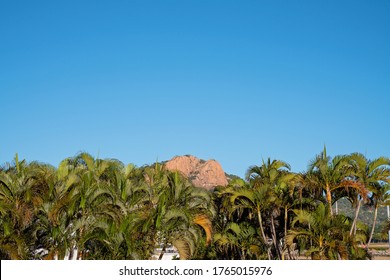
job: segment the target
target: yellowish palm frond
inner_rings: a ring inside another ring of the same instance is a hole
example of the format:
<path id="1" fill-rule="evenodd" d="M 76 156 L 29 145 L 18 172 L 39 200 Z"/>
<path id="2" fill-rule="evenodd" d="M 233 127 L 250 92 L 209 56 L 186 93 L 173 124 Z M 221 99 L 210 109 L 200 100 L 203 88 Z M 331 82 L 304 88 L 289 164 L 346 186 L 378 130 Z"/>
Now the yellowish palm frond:
<path id="1" fill-rule="evenodd" d="M 194 220 L 192 221 L 196 224 L 202 227 L 206 234 L 206 243 L 208 246 L 211 242 L 212 238 L 212 224 L 210 220 L 206 215 L 202 214 L 195 216 Z"/>

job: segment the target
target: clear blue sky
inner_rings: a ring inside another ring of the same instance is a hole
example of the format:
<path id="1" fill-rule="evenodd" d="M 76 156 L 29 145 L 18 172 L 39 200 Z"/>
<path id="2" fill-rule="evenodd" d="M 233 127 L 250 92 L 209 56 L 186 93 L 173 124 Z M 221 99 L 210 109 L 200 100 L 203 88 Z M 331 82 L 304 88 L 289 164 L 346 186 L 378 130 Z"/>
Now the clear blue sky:
<path id="1" fill-rule="evenodd" d="M 270 157 L 287 161 L 295 172 L 305 170 L 308 162 L 326 145 L 330 155 L 360 152 L 371 158 L 390 155 L 390 4 L 389 0 L 377 1 L 200 1 L 32 1 L 2 0 L 0 4 L 0 98 L 1 102 L 0 163 L 11 162 L 16 152 L 29 161 L 36 160 L 56 165 L 64 158 L 86 151 L 101 158 L 113 158 L 140 166 L 159 160 L 166 160 L 176 155 L 191 154 L 205 159 L 216 158 L 227 172 L 243 176 L 248 167 Z"/>

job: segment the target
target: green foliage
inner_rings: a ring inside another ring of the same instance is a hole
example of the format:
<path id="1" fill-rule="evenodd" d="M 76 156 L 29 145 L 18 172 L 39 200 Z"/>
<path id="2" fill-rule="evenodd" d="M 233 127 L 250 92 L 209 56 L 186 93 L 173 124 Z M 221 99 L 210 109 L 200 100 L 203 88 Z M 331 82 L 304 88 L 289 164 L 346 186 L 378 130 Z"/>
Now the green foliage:
<path id="1" fill-rule="evenodd" d="M 367 252 L 358 246 L 358 241 L 364 241 L 365 235 L 360 233 L 354 236 L 350 236 L 349 232 L 351 220 L 342 215 L 330 215 L 330 210 L 328 205 L 320 203 L 314 211 L 298 210 L 294 211 L 296 215 L 292 223 L 292 227 L 289 231 L 286 240 L 288 246 L 297 246 L 300 252 L 304 252 L 305 254 L 313 259 L 355 259 L 368 258 Z"/>
<path id="2" fill-rule="evenodd" d="M 382 157 L 371 161 L 356 153 L 346 156 L 329 157 L 324 149 L 309 165 L 308 173 L 294 174 L 286 162 L 268 159 L 258 166 L 250 166 L 245 180 L 230 174 L 228 187 L 217 187 L 211 191 L 195 187 L 179 173 L 165 170 L 163 164 L 157 162 L 149 166 L 137 167 L 131 164 L 125 165 L 116 159 L 97 159 L 86 153 L 64 159 L 57 168 L 38 162 L 27 163 L 16 155 L 13 162 L 0 167 L 0 259 L 143 259 L 162 258 L 168 247 L 175 246 L 180 259 L 296 259 L 300 254 L 316 259 L 366 259 L 370 257 L 364 247 L 373 238 L 386 238 L 389 223 L 383 223 L 386 219 L 384 207 L 389 204 L 389 159 Z M 334 201 L 338 201 L 339 214 L 335 212 Z"/>

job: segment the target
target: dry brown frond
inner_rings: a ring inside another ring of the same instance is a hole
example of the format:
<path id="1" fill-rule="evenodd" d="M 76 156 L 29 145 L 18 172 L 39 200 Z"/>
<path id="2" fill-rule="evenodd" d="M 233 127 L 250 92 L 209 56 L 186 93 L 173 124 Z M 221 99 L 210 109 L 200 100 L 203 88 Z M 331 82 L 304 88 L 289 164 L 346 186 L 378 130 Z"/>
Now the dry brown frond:
<path id="1" fill-rule="evenodd" d="M 339 188 L 340 187 L 344 188 L 348 190 L 348 188 L 352 188 L 358 191 L 360 195 L 361 195 L 363 199 L 367 199 L 368 194 L 369 192 L 367 188 L 360 182 L 352 180 L 343 180 L 340 184 Z"/>

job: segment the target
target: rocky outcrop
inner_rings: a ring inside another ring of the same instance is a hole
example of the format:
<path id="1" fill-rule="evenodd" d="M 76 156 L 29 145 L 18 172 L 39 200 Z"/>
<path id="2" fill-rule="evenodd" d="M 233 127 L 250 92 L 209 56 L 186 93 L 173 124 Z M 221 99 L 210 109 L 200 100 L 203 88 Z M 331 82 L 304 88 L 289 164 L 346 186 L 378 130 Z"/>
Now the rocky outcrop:
<path id="1" fill-rule="evenodd" d="M 194 186 L 203 188 L 208 189 L 212 189 L 217 186 L 225 186 L 229 183 L 221 166 L 217 161 L 213 160 L 209 160 L 205 161 L 197 158 L 193 156 L 188 155 L 186 156 L 177 156 L 173 158 L 165 163 L 165 168 L 168 170 L 176 170 L 180 172 L 191 181 Z"/>

